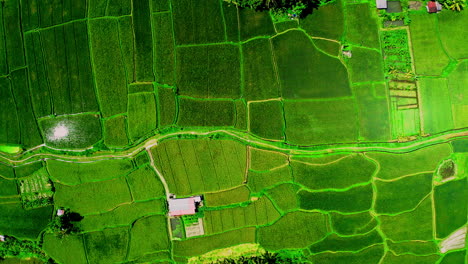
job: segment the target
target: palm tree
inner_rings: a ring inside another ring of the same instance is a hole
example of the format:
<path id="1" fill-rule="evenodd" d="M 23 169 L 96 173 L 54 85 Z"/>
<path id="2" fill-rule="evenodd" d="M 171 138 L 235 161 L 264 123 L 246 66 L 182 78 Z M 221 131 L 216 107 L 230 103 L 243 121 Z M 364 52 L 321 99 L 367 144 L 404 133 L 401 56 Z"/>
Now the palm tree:
<path id="1" fill-rule="evenodd" d="M 459 12 L 464 9 L 466 2 L 466 0 L 448 0 L 444 2 L 444 6 L 448 9 L 452 10 L 453 11 L 457 11 Z"/>

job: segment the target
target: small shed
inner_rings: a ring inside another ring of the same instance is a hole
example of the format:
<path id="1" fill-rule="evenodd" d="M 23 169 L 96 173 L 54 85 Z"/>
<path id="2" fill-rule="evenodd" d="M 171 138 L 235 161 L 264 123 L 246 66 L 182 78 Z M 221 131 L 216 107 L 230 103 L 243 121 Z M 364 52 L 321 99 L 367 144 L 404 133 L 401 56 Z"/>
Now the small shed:
<path id="1" fill-rule="evenodd" d="M 56 213 L 57 216 L 63 216 L 65 212 L 63 209 L 58 209 Z"/>
<path id="2" fill-rule="evenodd" d="M 202 200 L 201 199 L 200 197 L 188 197 L 190 198 L 173 199 L 169 199 L 168 203 L 169 205 L 169 215 L 172 216 L 192 215 L 196 213 L 196 203 Z"/>
<path id="3" fill-rule="evenodd" d="M 376 5 L 378 9 L 386 9 L 387 7 L 387 0 L 376 0 Z"/>
<path id="4" fill-rule="evenodd" d="M 432 1 L 432 0 L 427 3 L 426 8 L 428 13 L 436 13 L 442 10 L 442 5 L 436 1 Z"/>
<path id="5" fill-rule="evenodd" d="M 0 235 L 0 242 L 5 242 L 5 236 L 4 235 Z"/>

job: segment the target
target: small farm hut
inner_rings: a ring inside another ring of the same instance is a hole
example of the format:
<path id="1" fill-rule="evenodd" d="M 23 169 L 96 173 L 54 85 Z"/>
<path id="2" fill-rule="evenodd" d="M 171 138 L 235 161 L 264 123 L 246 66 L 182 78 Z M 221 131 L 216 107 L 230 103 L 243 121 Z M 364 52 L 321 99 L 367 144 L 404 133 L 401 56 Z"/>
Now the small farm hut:
<path id="1" fill-rule="evenodd" d="M 169 199 L 168 203 L 169 205 L 169 215 L 172 216 L 192 215 L 196 213 L 196 209 L 198 205 L 199 205 L 201 201 L 201 197 L 199 196 L 193 196 L 193 197 L 177 199 Z"/>
<path id="2" fill-rule="evenodd" d="M 428 13 L 436 13 L 442 10 L 442 5 L 436 1 L 435 1 L 432 0 L 427 3 L 426 8 Z"/>
<path id="3" fill-rule="evenodd" d="M 379 9 L 386 9 L 387 7 L 387 0 L 376 0 L 376 7 Z"/>

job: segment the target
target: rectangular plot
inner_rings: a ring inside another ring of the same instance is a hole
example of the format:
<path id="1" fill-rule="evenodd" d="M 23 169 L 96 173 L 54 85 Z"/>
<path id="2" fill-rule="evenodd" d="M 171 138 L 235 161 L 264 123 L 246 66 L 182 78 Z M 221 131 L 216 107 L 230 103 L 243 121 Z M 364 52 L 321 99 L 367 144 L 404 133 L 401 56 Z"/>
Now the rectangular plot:
<path id="1" fill-rule="evenodd" d="M 156 105 L 154 93 L 141 93 L 137 94 L 129 94 L 128 113 L 128 122 L 129 136 L 132 141 L 136 140 L 148 134 L 157 128 L 157 124 Z"/>
<path id="2" fill-rule="evenodd" d="M 154 91 L 153 83 L 130 83 L 130 85 L 128 87 L 128 92 L 131 93 L 152 92 Z"/>
<path id="3" fill-rule="evenodd" d="M 6 78 L 0 78 L 0 104 L 4 110 L 8 109 L 8 111 L 0 111 L 0 120 L 2 120 L 0 123 L 0 142 L 8 144 L 20 144 L 20 135 L 18 115 L 17 113 L 16 106 L 12 91 L 10 80 Z"/>
<path id="4" fill-rule="evenodd" d="M 127 89 L 124 66 L 121 54 L 119 41 L 117 24 L 115 20 L 103 19 L 97 20 L 89 20 L 90 37 L 94 71 L 101 110 L 104 117 L 106 117 L 125 112 L 127 111 Z"/>
<path id="5" fill-rule="evenodd" d="M 280 97 L 278 74 L 274 68 L 273 56 L 269 39 L 259 39 L 250 41 L 242 45 L 243 54 L 244 58 L 243 62 L 244 82 L 244 91 L 243 97 L 247 100 L 257 100 L 275 98 Z"/>
<path id="6" fill-rule="evenodd" d="M 371 10 L 367 2 L 362 4 L 355 4 L 347 6 L 346 18 L 347 32 L 346 36 L 348 41 L 357 44 L 368 47 L 375 48 L 380 48 L 378 32 L 378 27 L 376 19 L 371 15 L 370 10 Z"/>
<path id="7" fill-rule="evenodd" d="M 21 10 L 21 14 L 23 31 L 28 31 L 36 28 L 39 27 L 38 1 L 36 0 L 21 0 L 20 2 Z"/>
<path id="8" fill-rule="evenodd" d="M 134 40 L 132 18 L 130 17 L 122 17 L 118 19 L 118 26 L 121 49 L 122 56 L 122 60 L 125 67 L 125 71 L 127 79 L 127 83 L 131 83 L 136 82 L 135 70 L 134 59 Z"/>
<path id="9" fill-rule="evenodd" d="M 168 185 L 169 191 L 172 193 L 179 193 L 175 181 L 175 179 L 171 165 L 173 161 L 171 160 L 170 162 L 164 145 L 164 147 L 155 148 L 151 149 L 152 157 L 153 155 L 155 165 L 164 176 L 166 181 Z M 172 160 L 176 160 L 175 158 Z"/>
<path id="10" fill-rule="evenodd" d="M 161 13 L 152 15 L 153 31 L 155 41 L 154 46 L 154 65 L 156 81 L 161 84 L 175 85 L 175 52 L 173 31 L 172 22 L 172 17 L 170 13 Z"/>
<path id="11" fill-rule="evenodd" d="M 181 154 L 182 152 L 187 165 L 186 169 L 190 178 L 190 184 L 192 193 L 196 194 L 197 193 L 203 193 L 205 190 L 205 185 L 203 180 L 203 176 L 199 166 L 198 161 L 197 155 L 200 155 L 195 150 L 191 141 L 183 141 L 178 144 L 180 152 Z"/>
<path id="12" fill-rule="evenodd" d="M 357 103 L 359 108 L 360 136 L 369 141 L 388 141 L 391 137 L 389 107 L 386 99 L 377 99 L 372 95 L 373 91 L 371 85 L 364 85 L 355 87 L 355 91 L 357 98 Z"/>
<path id="13" fill-rule="evenodd" d="M 93 18 L 105 16 L 106 12 L 106 7 L 109 0 L 89 0 L 88 3 L 88 16 L 89 18 Z"/>
<path id="14" fill-rule="evenodd" d="M 442 78 L 434 79 L 435 78 L 427 79 L 423 78 L 419 80 L 419 92 L 421 100 L 420 103 L 423 113 L 424 125 L 423 130 L 426 133 L 433 134 L 449 130 L 454 128 L 452 113 L 452 106 L 450 98 L 450 94 L 448 89 L 447 80 Z"/>
<path id="15" fill-rule="evenodd" d="M 224 20 L 226 27 L 226 33 L 227 41 L 239 42 L 239 30 L 238 13 L 238 9 L 236 5 L 229 3 L 226 1 L 222 1 L 222 7 L 224 15 Z"/>
<path id="16" fill-rule="evenodd" d="M 204 99 L 197 100 L 189 98 L 179 97 L 179 112 L 177 124 L 181 126 L 234 126 L 234 102 L 230 100 L 202 100 Z"/>
<path id="17" fill-rule="evenodd" d="M 199 167 L 202 172 L 203 180 L 205 188 L 205 191 L 214 191 L 220 189 L 220 185 L 218 177 L 213 161 L 213 157 L 208 150 L 208 146 L 209 142 L 204 140 L 199 142 L 192 142 L 196 153 L 205 153 L 202 155 L 197 155 L 197 163 Z"/>
<path id="18" fill-rule="evenodd" d="M 21 133 L 21 144 L 27 148 L 39 145 L 43 142 L 40 134 L 38 125 L 35 118 L 33 111 L 29 89 L 27 77 L 27 69 L 21 69 L 11 73 L 12 87 L 14 97 L 16 100 L 16 105 L 18 112 L 18 116 L 19 126 Z"/>
<path id="19" fill-rule="evenodd" d="M 269 12 L 264 11 L 254 10 L 250 8 L 243 8 L 238 10 L 239 15 L 240 35 L 241 40 L 246 40 L 258 36 L 270 36 L 275 34 L 275 31 L 271 17 Z"/>
<path id="20" fill-rule="evenodd" d="M 194 1 L 188 0 L 179 0 L 177 1 L 172 1 L 172 10 L 174 18 L 174 27 L 176 43 L 177 45 L 186 44 L 195 44 L 221 42 L 225 40 L 224 27 L 221 12 L 221 3 L 217 0 Z"/>
<path id="21" fill-rule="evenodd" d="M 23 49 L 23 40 L 20 26 L 21 22 L 19 6 L 19 0 L 7 0 L 2 2 L 3 14 L 3 25 L 5 32 L 4 32 L 6 36 L 5 40 L 7 55 L 8 66 L 11 71 L 15 69 L 25 65 L 25 61 Z"/>
<path id="22" fill-rule="evenodd" d="M 164 150 L 167 156 L 170 161 L 170 167 L 172 171 L 172 175 L 174 178 L 174 183 L 177 190 L 177 194 L 184 195 L 188 195 L 192 193 L 191 188 L 190 180 L 190 176 L 187 172 L 187 166 L 191 165 L 186 163 L 180 152 L 180 149 L 177 141 L 172 143 L 164 146 Z"/>
<path id="23" fill-rule="evenodd" d="M 117 228 L 113 228 L 105 229 L 101 231 L 92 232 L 84 234 L 84 239 L 85 243 L 87 260 L 92 263 L 102 263 L 100 264 L 123 262 L 126 258 L 127 253 L 130 239 L 128 227 L 119 227 Z"/>
<path id="24" fill-rule="evenodd" d="M 245 102 L 241 99 L 239 100 L 235 100 L 236 119 L 234 127 L 237 129 L 244 130 L 248 129 L 247 128 L 247 107 Z"/>
<path id="25" fill-rule="evenodd" d="M 177 75 L 177 86 L 179 90 L 179 94 L 184 95 L 202 98 L 239 98 L 241 94 L 240 87 L 240 54 L 239 47 L 235 45 L 223 44 L 218 45 L 197 46 L 187 47 L 182 47 L 177 49 L 176 75 Z"/>
<path id="26" fill-rule="evenodd" d="M 87 263 L 85 250 L 82 235 L 71 235 L 60 238 L 54 234 L 49 233 L 44 236 L 44 242 L 43 248 L 46 253 L 54 259 L 63 263 Z"/>
<path id="27" fill-rule="evenodd" d="M 40 27 L 48 27 L 53 25 L 53 9 L 52 5 L 54 0 L 40 0 L 42 1 L 38 1 L 39 13 L 40 17 L 39 18 L 40 23 Z"/>
<path id="28" fill-rule="evenodd" d="M 108 4 L 106 10 L 106 16 L 119 16 L 130 15 L 131 13 L 132 8 L 131 4 L 132 0 L 108 0 Z"/>
<path id="29" fill-rule="evenodd" d="M 153 169 L 147 165 L 144 167 L 140 168 L 126 176 L 132 195 L 134 201 L 137 200 L 147 200 L 158 197 L 164 196 L 165 194 L 164 186 L 163 185 Z"/>
<path id="30" fill-rule="evenodd" d="M 161 12 L 170 10 L 170 0 L 151 0 L 151 8 L 152 12 Z"/>
<path id="31" fill-rule="evenodd" d="M 43 117 L 52 114 L 52 102 L 47 80 L 47 74 L 44 67 L 45 59 L 42 52 L 40 39 L 39 37 L 39 33 L 30 33 L 25 35 L 26 56 L 29 68 L 29 79 L 31 87 L 31 93 L 34 110 L 37 117 Z"/>
<path id="32" fill-rule="evenodd" d="M 138 81 L 154 81 L 153 66 L 153 57 L 151 23 L 149 4 L 149 0 L 142 0 L 140 1 L 132 1 L 132 11 L 133 15 L 132 17 L 134 34 L 135 38 L 135 57 L 136 79 Z"/>
<path id="33" fill-rule="evenodd" d="M 8 72 L 8 67 L 6 55 L 6 45 L 5 40 L 6 40 L 3 26 L 0 26 L 0 75 L 6 75 L 9 71 Z M 3 20 L 3 8 L 0 8 L 0 18 L 2 22 Z"/>
<path id="34" fill-rule="evenodd" d="M 109 147 L 124 147 L 129 143 L 127 135 L 127 124 L 125 116 L 119 116 L 114 118 L 108 119 L 104 121 L 104 144 Z"/>
<path id="35" fill-rule="evenodd" d="M 159 119 L 158 119 L 160 127 L 170 125 L 172 125 L 177 121 L 175 120 L 178 109 L 177 108 L 176 94 L 172 88 L 165 88 L 158 86 L 157 89 L 157 96 L 158 102 L 157 106 L 158 106 Z"/>
<path id="36" fill-rule="evenodd" d="M 366 49 L 357 47 L 353 47 L 352 59 L 348 61 L 350 70 L 351 81 L 355 83 L 358 82 L 380 81 L 384 81 L 383 65 L 382 58 L 381 54 L 373 50 Z"/>
<path id="37" fill-rule="evenodd" d="M 204 201 L 206 204 L 206 206 L 210 206 L 214 207 L 219 206 L 223 206 L 231 204 L 239 203 L 248 201 L 250 193 L 249 189 L 245 186 L 241 186 L 236 188 L 224 191 L 219 192 L 207 193 L 204 196 Z"/>
<path id="38" fill-rule="evenodd" d="M 229 176 L 232 186 L 241 185 L 244 181 L 247 162 L 246 157 L 247 148 L 244 145 L 234 141 L 223 141 L 221 145 L 225 156 L 225 159 L 229 162 L 230 166 L 228 166 L 229 170 Z"/>
<path id="39" fill-rule="evenodd" d="M 3 214 L 0 214 L 0 233 L 14 236 L 19 239 L 37 240 L 40 234 L 50 221 L 50 218 L 53 212 L 53 206 L 47 206 L 35 209 L 25 210 L 20 203 L 11 203 L 7 204 L 0 204 L 0 210 Z"/>
<path id="40" fill-rule="evenodd" d="M 279 140 L 283 140 L 285 137 L 284 133 L 285 125 L 282 103 L 281 101 L 267 101 L 265 102 L 254 102 L 250 103 L 248 107 L 249 111 L 249 120 L 250 122 L 249 127 L 251 132 L 263 138 Z M 269 113 L 267 118 L 264 113 Z"/>

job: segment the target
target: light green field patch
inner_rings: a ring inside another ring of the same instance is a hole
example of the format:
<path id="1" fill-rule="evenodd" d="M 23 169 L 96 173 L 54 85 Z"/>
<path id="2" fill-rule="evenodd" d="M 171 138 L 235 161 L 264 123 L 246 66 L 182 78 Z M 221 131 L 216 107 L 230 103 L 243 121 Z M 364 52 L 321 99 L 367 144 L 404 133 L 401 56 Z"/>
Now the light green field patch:
<path id="1" fill-rule="evenodd" d="M 253 148 L 249 148 L 250 154 L 250 169 L 257 171 L 266 171 L 278 167 L 283 166 L 288 164 L 288 156 L 280 152 L 276 152 L 255 148 L 251 147 Z"/>
<path id="2" fill-rule="evenodd" d="M 43 248 L 46 253 L 55 260 L 64 263 L 69 263 L 84 264 L 88 263 L 86 258 L 86 254 L 83 241 L 83 235 L 69 235 L 59 238 L 57 234 L 48 233 L 44 235 L 44 241 Z"/>
<path id="3" fill-rule="evenodd" d="M 248 188 L 244 185 L 239 186 L 233 189 L 217 192 L 205 193 L 204 198 L 204 205 L 212 207 L 223 206 L 238 203 L 245 202 L 249 200 L 250 192 Z"/>
<path id="4" fill-rule="evenodd" d="M 446 78 L 421 78 L 419 81 L 419 87 L 418 91 L 421 99 L 419 103 L 421 106 L 423 112 L 422 116 L 424 120 L 423 124 L 424 124 L 423 130 L 425 133 L 434 134 L 450 130 L 454 128 L 452 113 L 452 106 L 450 98 L 450 94 L 448 88 Z"/>

